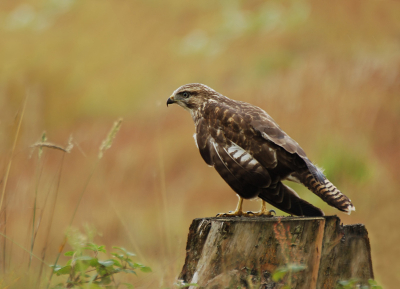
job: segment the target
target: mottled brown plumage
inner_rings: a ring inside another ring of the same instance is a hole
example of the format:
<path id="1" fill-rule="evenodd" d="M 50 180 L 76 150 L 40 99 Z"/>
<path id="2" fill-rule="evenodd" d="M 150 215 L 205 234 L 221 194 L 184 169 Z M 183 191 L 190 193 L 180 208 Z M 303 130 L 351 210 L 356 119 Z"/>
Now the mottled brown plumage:
<path id="1" fill-rule="evenodd" d="M 260 108 L 244 102 L 229 99 L 203 84 L 194 83 L 181 86 L 176 90 L 168 100 L 166 105 L 176 103 L 190 112 L 196 127 L 195 140 L 201 155 L 207 164 L 214 167 L 220 175 L 241 198 L 248 199 L 258 197 L 283 211 L 294 215 L 315 216 L 322 216 L 323 212 L 318 208 L 303 200 L 290 188 L 282 183 L 283 179 L 301 183 L 329 204 L 342 211 L 350 213 L 354 208 L 350 200 L 336 188 L 308 158 L 298 143 L 288 136 L 265 111 Z M 241 212 L 241 202 L 238 208 Z"/>

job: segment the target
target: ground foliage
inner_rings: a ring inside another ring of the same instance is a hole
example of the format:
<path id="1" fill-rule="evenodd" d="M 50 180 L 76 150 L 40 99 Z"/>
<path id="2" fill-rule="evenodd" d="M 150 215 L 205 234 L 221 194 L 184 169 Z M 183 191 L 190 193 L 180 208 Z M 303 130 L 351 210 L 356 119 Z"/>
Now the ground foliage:
<path id="1" fill-rule="evenodd" d="M 237 200 L 231 190 L 214 171 L 204 164 L 193 142 L 193 124 L 189 115 L 178 107 L 165 107 L 166 100 L 177 86 L 191 82 L 201 82 L 234 99 L 250 102 L 264 108 L 305 150 L 312 161 L 323 167 L 328 178 L 353 201 L 357 211 L 350 216 L 339 213 L 300 186 L 293 186 L 301 196 L 324 210 L 327 215 L 339 214 L 344 223 L 364 223 L 369 232 L 375 276 L 382 286 L 394 289 L 400 281 L 400 247 L 396 245 L 400 236 L 397 212 L 400 205 L 398 176 L 400 153 L 400 60 L 399 56 L 400 4 L 394 1 L 379 2 L 370 0 L 341 1 L 334 3 L 319 1 L 166 1 L 99 1 L 17 0 L 0 2 L 0 78 L 0 188 L 2 203 L 0 214 L 0 262 L 2 287 L 27 288 L 33 284 L 46 288 L 52 265 L 61 253 L 58 264 L 65 264 L 71 258 L 62 254 L 69 249 L 64 239 L 70 225 L 81 227 L 87 222 L 102 232 L 92 241 L 110 248 L 116 243 L 135 252 L 138 261 L 151 267 L 153 272 L 146 274 L 121 274 L 121 282 L 133 284 L 137 288 L 166 288 L 174 284 L 184 261 L 187 230 L 193 218 L 210 216 L 233 209 Z M 106 143 L 99 149 L 113 122 L 120 117 L 124 120 L 111 148 Z M 258 202 L 246 202 L 244 210 L 258 210 Z"/>

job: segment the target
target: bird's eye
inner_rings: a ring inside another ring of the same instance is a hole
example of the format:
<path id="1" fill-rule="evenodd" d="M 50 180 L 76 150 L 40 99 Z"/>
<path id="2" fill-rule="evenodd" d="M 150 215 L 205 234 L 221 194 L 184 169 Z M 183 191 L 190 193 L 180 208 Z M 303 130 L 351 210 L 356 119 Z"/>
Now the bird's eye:
<path id="1" fill-rule="evenodd" d="M 188 93 L 190 92 L 183 92 L 182 94 L 184 98 L 188 98 L 190 94 Z"/>

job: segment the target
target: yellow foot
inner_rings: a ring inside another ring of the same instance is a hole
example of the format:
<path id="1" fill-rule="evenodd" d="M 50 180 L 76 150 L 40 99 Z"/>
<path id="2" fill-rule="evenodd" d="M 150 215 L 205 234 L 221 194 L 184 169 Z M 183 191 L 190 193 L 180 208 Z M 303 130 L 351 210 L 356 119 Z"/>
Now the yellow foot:
<path id="1" fill-rule="evenodd" d="M 220 217 L 225 217 L 242 216 L 251 216 L 247 213 L 243 212 L 242 207 L 243 201 L 243 197 L 242 199 L 239 195 L 239 200 L 236 208 L 234 212 L 230 211 L 227 213 L 220 213 L 215 216 Z"/>
<path id="2" fill-rule="evenodd" d="M 274 210 L 261 210 L 252 214 L 255 216 L 266 216 L 271 217 L 277 214 L 276 213 Z M 247 213 L 249 213 L 248 211 Z M 250 213 L 252 213 L 251 211 Z"/>
<path id="3" fill-rule="evenodd" d="M 256 212 L 246 211 L 248 212 L 243 212 L 242 207 L 243 201 L 243 197 L 242 199 L 239 195 L 239 202 L 238 202 L 236 210 L 234 212 L 230 211 L 227 213 L 220 213 L 215 216 L 218 217 L 226 217 L 243 216 L 247 217 L 262 216 L 268 216 L 272 217 L 273 216 L 273 212 L 275 216 L 276 214 L 277 213 L 273 210 L 267 210 L 265 201 L 262 201 L 262 206 L 260 211 Z"/>
<path id="4" fill-rule="evenodd" d="M 256 216 L 267 216 L 271 217 L 274 215 L 272 214 L 273 212 L 275 216 L 276 214 L 277 213 L 273 210 L 267 210 L 267 204 L 263 199 L 262 201 L 262 205 L 260 211 L 253 213 L 255 217 Z"/>
<path id="5" fill-rule="evenodd" d="M 218 217 L 231 217 L 238 216 L 253 217 L 254 215 L 254 213 L 249 211 L 248 212 L 244 212 L 240 210 L 241 211 L 233 211 L 235 212 L 230 211 L 227 213 L 219 213 L 215 216 Z"/>

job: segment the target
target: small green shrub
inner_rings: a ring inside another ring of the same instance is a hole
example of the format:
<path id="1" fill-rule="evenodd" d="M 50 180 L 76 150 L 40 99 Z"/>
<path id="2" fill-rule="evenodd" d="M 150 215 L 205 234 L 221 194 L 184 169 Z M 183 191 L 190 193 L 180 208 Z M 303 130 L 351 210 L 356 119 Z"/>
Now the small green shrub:
<path id="1" fill-rule="evenodd" d="M 151 268 L 139 263 L 134 263 L 131 258 L 135 256 L 135 254 L 126 250 L 125 248 L 113 246 L 116 251 L 110 254 L 114 257 L 113 258 L 99 261 L 98 256 L 99 252 L 106 253 L 105 246 L 99 246 L 93 243 L 87 243 L 85 247 L 79 249 L 74 251 L 67 251 L 64 255 L 72 258 L 63 266 L 59 265 L 52 265 L 54 274 L 58 276 L 67 275 L 67 279 L 64 283 L 60 283 L 53 287 L 54 289 L 65 288 L 117 288 L 121 285 L 124 285 L 128 288 L 133 288 L 133 284 L 125 283 L 120 284 L 114 279 L 114 275 L 122 272 L 136 275 L 136 271 L 139 270 L 143 272 L 151 272 Z M 87 252 L 90 254 L 83 254 Z"/>
<path id="2" fill-rule="evenodd" d="M 284 289 L 291 289 L 291 275 L 294 273 L 299 272 L 304 270 L 308 267 L 302 264 L 289 264 L 278 268 L 273 272 L 272 276 L 272 280 L 275 282 L 283 282 L 284 277 L 288 274 L 289 278 L 288 283 L 281 288 Z"/>
<path id="3" fill-rule="evenodd" d="M 339 281 L 337 287 L 336 285 L 336 289 L 382 289 L 382 287 L 378 285 L 376 281 L 372 279 L 369 279 L 368 282 L 369 285 L 360 285 L 358 279 L 352 279 L 348 280 L 345 280 Z"/>

